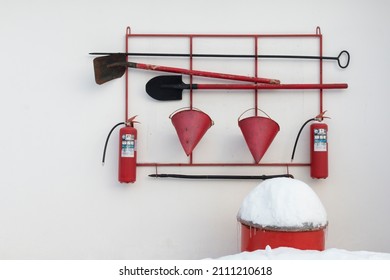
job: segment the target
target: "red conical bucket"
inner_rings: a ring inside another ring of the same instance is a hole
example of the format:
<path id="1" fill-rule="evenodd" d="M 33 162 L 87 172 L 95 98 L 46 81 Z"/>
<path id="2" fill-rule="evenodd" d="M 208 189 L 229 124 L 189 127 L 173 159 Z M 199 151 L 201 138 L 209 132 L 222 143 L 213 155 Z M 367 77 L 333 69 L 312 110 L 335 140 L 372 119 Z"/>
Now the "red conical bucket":
<path id="1" fill-rule="evenodd" d="M 186 110 L 176 111 L 170 116 L 172 123 L 175 128 L 181 144 L 187 156 L 191 154 L 193 150 L 199 142 L 208 129 L 213 125 L 213 122 L 209 116 L 205 113 L 195 108 L 187 109 Z"/>
<path id="2" fill-rule="evenodd" d="M 248 147 L 256 163 L 259 163 L 261 159 L 271 144 L 276 135 L 280 129 L 279 125 L 267 115 L 264 111 L 259 110 L 264 113 L 268 117 L 254 116 L 245 118 L 240 120 L 243 114 L 252 109 L 250 109 L 241 114 L 238 120 L 238 124 L 241 130 Z"/>

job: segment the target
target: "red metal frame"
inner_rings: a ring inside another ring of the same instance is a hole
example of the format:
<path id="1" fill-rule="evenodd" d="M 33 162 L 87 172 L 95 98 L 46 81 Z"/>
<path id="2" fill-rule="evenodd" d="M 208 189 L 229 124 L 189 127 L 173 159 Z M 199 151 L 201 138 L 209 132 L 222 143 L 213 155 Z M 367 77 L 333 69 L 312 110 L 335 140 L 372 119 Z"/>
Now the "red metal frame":
<path id="1" fill-rule="evenodd" d="M 257 55 L 254 59 L 255 65 L 255 77 L 258 77 L 258 67 L 259 65 L 257 56 L 258 54 L 258 40 L 262 38 L 317 38 L 319 41 L 319 56 L 322 57 L 323 53 L 322 48 L 323 42 L 320 27 L 316 27 L 316 33 L 312 34 L 141 34 L 132 34 L 130 27 L 127 27 L 126 32 L 126 52 L 129 52 L 129 41 L 131 38 L 142 37 L 148 38 L 149 37 L 153 38 L 160 37 L 166 38 L 170 37 L 175 38 L 188 38 L 189 42 L 189 70 L 193 70 L 193 41 L 198 38 L 252 38 L 254 41 L 254 55 Z M 160 163 L 156 162 L 148 163 L 137 163 L 137 166 L 152 166 L 156 167 L 161 166 L 279 166 L 283 167 L 298 166 L 310 166 L 310 163 L 293 163 L 289 162 L 283 163 L 223 163 L 194 163 L 192 153 L 189 157 L 189 162 L 185 163 Z M 126 85 L 125 98 L 125 119 L 127 120 L 129 116 L 128 108 L 129 96 L 128 71 L 126 69 L 125 80 Z M 319 89 L 319 113 L 323 112 L 323 89 Z M 319 79 L 321 85 L 323 82 L 323 63 L 321 59 L 319 61 Z M 258 113 L 258 90 L 254 88 L 254 99 L 256 116 Z M 190 102 L 189 107 L 193 108 L 193 90 L 190 88 Z M 190 75 L 190 85 L 193 79 Z"/>

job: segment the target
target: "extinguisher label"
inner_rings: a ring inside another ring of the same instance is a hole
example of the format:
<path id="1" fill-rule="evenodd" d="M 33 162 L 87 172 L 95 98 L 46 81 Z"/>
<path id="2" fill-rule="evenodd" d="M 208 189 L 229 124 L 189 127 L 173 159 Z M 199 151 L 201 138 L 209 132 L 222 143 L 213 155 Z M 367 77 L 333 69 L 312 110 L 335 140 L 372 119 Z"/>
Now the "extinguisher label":
<path id="1" fill-rule="evenodd" d="M 124 134 L 123 133 L 122 138 L 121 157 L 134 157 L 136 148 L 136 143 L 134 135 L 130 134 Z"/>
<path id="2" fill-rule="evenodd" d="M 327 130 L 322 128 L 320 129 L 314 129 L 314 151 L 319 152 L 326 152 L 327 150 Z"/>

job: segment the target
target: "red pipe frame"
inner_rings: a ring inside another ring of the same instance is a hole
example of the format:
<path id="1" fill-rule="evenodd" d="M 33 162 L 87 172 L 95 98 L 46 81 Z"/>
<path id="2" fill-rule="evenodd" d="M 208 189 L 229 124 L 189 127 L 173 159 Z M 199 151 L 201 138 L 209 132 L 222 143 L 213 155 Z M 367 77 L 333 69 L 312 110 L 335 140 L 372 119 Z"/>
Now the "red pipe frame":
<path id="1" fill-rule="evenodd" d="M 302 38 L 306 37 L 317 38 L 319 39 L 319 55 L 321 58 L 323 54 L 322 41 L 322 36 L 320 27 L 316 27 L 316 34 L 132 34 L 130 27 L 127 27 L 126 32 L 126 52 L 129 52 L 129 39 L 133 37 L 172 37 L 181 38 L 185 37 L 189 39 L 189 59 L 190 61 L 189 66 L 190 70 L 193 70 L 193 42 L 194 38 L 254 38 L 255 66 L 255 77 L 258 77 L 258 40 L 261 38 Z M 215 166 L 273 166 L 280 167 L 301 166 L 310 166 L 310 163 L 232 163 L 194 163 L 193 160 L 192 154 L 190 154 L 188 163 L 137 163 L 137 166 L 150 166 L 154 167 L 163 166 L 196 166 L 200 167 Z M 125 74 L 125 85 L 126 89 L 125 94 L 125 119 L 129 119 L 128 104 L 129 99 L 128 78 L 128 68 Z M 323 112 L 323 89 L 319 89 L 319 113 Z M 319 60 L 320 84 L 323 84 L 323 64 L 322 59 Z M 255 88 L 254 93 L 255 111 L 257 116 L 258 100 L 258 90 Z M 190 87 L 190 108 L 193 108 L 193 91 Z M 190 84 L 193 84 L 193 78 L 191 74 L 190 79 Z"/>

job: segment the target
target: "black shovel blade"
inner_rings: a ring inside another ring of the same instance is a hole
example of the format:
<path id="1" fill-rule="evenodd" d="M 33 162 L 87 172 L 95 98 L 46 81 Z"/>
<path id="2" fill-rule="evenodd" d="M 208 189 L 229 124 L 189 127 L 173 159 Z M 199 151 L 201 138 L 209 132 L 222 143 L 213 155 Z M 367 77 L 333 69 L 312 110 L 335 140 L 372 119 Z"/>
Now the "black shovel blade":
<path id="1" fill-rule="evenodd" d="M 122 77 L 126 70 L 127 66 L 110 66 L 111 64 L 118 63 L 126 63 L 127 56 L 124 54 L 114 54 L 106 56 L 98 57 L 93 60 L 95 77 L 96 84 L 103 84 L 114 79 Z"/>
<path id="2" fill-rule="evenodd" d="M 180 75 L 160 75 L 162 76 L 157 76 L 153 78 L 148 81 L 145 87 L 148 95 L 157 100 L 163 101 L 180 100 L 182 99 L 182 91 L 188 87 L 184 84 Z"/>

